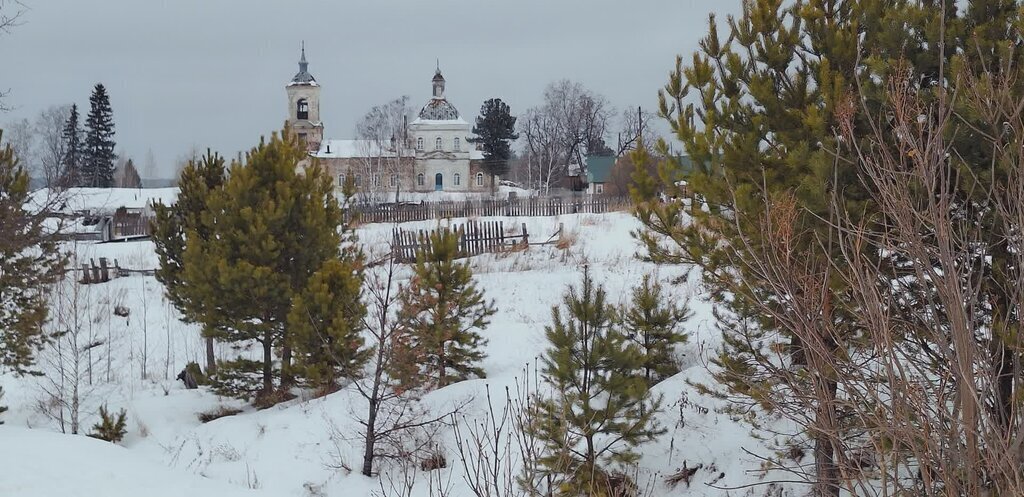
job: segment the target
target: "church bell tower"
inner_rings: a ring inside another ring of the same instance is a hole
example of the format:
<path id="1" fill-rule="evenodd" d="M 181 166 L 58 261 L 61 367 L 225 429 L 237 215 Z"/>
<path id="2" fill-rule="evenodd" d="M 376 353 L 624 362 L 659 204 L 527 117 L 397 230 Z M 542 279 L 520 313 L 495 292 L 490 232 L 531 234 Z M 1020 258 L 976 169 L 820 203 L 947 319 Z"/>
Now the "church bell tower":
<path id="1" fill-rule="evenodd" d="M 323 139 L 323 124 L 320 118 L 319 106 L 320 100 L 320 86 L 309 72 L 303 42 L 299 64 L 299 71 L 286 86 L 288 101 L 288 113 L 287 126 L 290 132 L 298 136 L 300 140 L 305 142 L 308 150 L 313 153 L 318 150 Z"/>

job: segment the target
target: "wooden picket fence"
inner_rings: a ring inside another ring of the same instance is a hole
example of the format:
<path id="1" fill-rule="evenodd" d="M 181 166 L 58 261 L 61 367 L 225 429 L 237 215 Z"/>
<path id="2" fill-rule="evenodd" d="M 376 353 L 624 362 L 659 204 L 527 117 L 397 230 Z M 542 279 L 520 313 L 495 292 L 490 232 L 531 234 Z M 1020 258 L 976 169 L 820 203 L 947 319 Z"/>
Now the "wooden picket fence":
<path id="1" fill-rule="evenodd" d="M 586 213 L 599 214 L 628 208 L 631 204 L 627 197 L 593 197 L 577 200 L 552 197 L 541 198 L 424 202 L 416 204 L 386 204 L 355 206 L 352 210 L 359 222 L 366 223 L 395 223 L 450 218 L 496 216 L 494 217 L 554 216 L 577 213 Z"/>
<path id="2" fill-rule="evenodd" d="M 506 232 L 504 222 L 498 221 L 469 221 L 465 223 L 448 228 L 441 228 L 441 231 L 448 233 L 453 231 L 459 236 L 459 258 L 469 257 L 486 253 L 493 253 L 514 250 L 527 247 L 530 243 L 526 224 L 522 223 L 520 232 Z M 429 246 L 429 237 L 436 230 L 409 230 L 395 229 L 392 250 L 395 259 L 399 262 L 414 262 L 418 251 Z"/>

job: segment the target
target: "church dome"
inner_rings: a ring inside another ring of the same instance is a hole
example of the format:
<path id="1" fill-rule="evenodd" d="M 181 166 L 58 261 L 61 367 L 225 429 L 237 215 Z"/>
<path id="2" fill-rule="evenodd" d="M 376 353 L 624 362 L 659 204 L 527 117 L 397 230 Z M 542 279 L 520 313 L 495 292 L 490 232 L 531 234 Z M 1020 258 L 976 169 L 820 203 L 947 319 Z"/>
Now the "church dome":
<path id="1" fill-rule="evenodd" d="M 456 108 L 444 98 L 433 98 L 419 111 L 419 118 L 426 120 L 456 120 L 460 117 Z"/>
<path id="2" fill-rule="evenodd" d="M 419 119 L 430 120 L 456 120 L 460 117 L 456 108 L 450 103 L 446 99 L 444 95 L 445 81 L 438 67 L 432 80 L 432 98 L 421 110 L 419 114 Z"/>

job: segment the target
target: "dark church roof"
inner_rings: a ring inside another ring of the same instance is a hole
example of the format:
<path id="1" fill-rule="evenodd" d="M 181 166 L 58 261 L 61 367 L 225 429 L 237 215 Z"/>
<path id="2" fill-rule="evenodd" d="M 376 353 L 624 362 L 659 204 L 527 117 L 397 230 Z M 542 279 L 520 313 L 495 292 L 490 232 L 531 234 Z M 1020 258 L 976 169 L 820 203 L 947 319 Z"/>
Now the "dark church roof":
<path id="1" fill-rule="evenodd" d="M 305 56 L 304 45 L 303 43 L 299 65 L 299 71 L 292 79 L 290 84 L 295 85 L 317 85 L 317 84 L 314 78 L 308 71 L 308 63 Z"/>

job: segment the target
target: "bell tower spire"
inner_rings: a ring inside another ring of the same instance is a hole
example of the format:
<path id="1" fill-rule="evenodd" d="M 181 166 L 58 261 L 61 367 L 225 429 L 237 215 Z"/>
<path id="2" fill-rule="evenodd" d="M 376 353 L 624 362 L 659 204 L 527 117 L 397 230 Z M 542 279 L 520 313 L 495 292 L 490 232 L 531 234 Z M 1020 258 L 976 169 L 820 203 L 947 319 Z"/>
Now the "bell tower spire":
<path id="1" fill-rule="evenodd" d="M 439 59 L 436 66 L 436 71 L 434 76 L 432 80 L 433 93 L 433 98 L 438 99 L 444 99 L 445 80 L 440 71 L 439 66 Z"/>
<path id="2" fill-rule="evenodd" d="M 323 124 L 320 120 L 319 110 L 320 92 L 320 86 L 309 72 L 309 64 L 307 60 L 303 41 L 300 46 L 299 71 L 286 86 L 286 90 L 288 98 L 288 126 L 291 132 L 306 143 L 309 151 L 313 152 L 319 149 L 323 135 Z"/>

